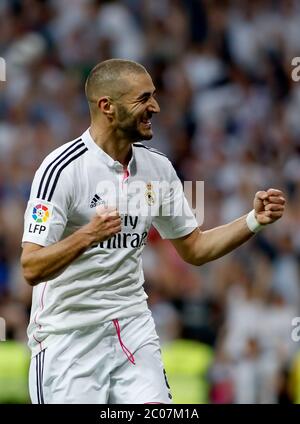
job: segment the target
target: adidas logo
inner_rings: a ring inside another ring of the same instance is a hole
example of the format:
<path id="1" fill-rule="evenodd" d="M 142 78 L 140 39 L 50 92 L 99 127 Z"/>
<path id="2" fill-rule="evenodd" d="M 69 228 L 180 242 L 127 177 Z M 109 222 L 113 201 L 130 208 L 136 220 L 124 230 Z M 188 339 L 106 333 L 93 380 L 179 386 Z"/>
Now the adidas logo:
<path id="1" fill-rule="evenodd" d="M 104 205 L 105 203 L 105 202 L 99 195 L 95 194 L 93 197 L 93 198 L 89 206 L 91 207 L 89 208 L 93 208 L 99 205 Z"/>

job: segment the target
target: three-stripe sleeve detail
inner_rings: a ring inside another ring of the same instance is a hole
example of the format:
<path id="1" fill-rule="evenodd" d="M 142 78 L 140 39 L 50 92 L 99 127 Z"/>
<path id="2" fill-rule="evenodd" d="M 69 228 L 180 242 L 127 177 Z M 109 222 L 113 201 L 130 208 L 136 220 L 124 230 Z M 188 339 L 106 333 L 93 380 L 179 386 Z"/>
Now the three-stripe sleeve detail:
<path id="1" fill-rule="evenodd" d="M 66 167 L 73 161 L 79 157 L 87 151 L 88 150 L 85 146 L 85 148 L 79 152 L 74 156 L 73 156 L 66 162 L 60 167 L 57 173 L 53 184 L 48 198 L 47 200 L 50 202 L 51 200 L 55 189 L 60 175 L 63 169 Z"/>
<path id="2" fill-rule="evenodd" d="M 39 186 L 38 190 L 37 197 L 44 200 L 51 201 L 54 192 L 60 175 L 63 169 L 83 154 L 88 150 L 85 146 L 81 138 L 73 143 L 66 149 L 55 158 L 46 168 L 43 173 Z"/>

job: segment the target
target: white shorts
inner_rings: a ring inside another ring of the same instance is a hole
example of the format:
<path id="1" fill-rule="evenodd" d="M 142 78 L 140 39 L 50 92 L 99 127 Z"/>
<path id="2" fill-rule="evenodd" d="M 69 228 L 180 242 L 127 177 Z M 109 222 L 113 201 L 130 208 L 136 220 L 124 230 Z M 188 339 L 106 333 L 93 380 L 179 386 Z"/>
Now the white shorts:
<path id="1" fill-rule="evenodd" d="M 140 316 L 106 322 L 98 326 L 82 330 L 77 330 L 69 334 L 56 336 L 50 346 L 32 358 L 29 373 L 29 386 L 32 403 L 45 403 L 118 404 L 171 403 L 171 395 L 161 359 L 159 341 L 151 313 L 148 311 Z"/>

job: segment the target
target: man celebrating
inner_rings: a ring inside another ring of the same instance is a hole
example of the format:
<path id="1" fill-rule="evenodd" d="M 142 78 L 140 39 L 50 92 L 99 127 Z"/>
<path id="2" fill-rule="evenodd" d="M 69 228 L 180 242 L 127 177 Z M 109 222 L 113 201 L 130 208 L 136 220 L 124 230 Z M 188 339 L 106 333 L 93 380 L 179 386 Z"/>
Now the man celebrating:
<path id="1" fill-rule="evenodd" d="M 256 193 L 252 212 L 228 224 L 206 231 L 201 231 L 188 205 L 176 173 L 166 156 L 140 143 L 152 138 L 151 116 L 160 110 L 155 97 L 155 89 L 151 77 L 143 66 L 132 61 L 113 59 L 98 64 L 91 72 L 86 82 L 86 93 L 91 115 L 91 125 L 79 138 L 63 145 L 47 156 L 35 175 L 26 213 L 21 262 L 25 278 L 33 288 L 32 310 L 28 333 L 32 357 L 29 380 L 32 403 L 171 403 L 171 396 L 161 360 L 159 343 L 143 286 L 143 276 L 141 256 L 150 226 L 154 225 L 163 238 L 170 239 L 181 257 L 191 264 L 200 265 L 224 255 L 248 240 L 253 234 L 283 216 L 285 200 L 281 191 L 273 189 Z M 158 191 L 157 182 L 164 182 L 163 188 Z"/>

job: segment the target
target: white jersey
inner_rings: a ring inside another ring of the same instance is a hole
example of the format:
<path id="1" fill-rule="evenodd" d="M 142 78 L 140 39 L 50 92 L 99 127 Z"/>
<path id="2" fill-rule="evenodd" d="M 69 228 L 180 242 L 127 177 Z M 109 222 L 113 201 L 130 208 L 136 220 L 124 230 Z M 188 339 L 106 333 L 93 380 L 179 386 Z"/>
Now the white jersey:
<path id="1" fill-rule="evenodd" d="M 88 223 L 94 214 L 96 205 L 118 206 L 122 221 L 122 231 L 108 240 L 92 246 L 73 262 L 56 278 L 39 284 L 33 288 L 32 308 L 30 322 L 28 329 L 29 345 L 34 355 L 48 346 L 52 335 L 66 333 L 72 330 L 99 324 L 108 320 L 126 318 L 140 314 L 147 310 L 147 297 L 143 288 L 144 281 L 141 255 L 146 242 L 149 229 L 153 223 L 163 238 L 177 238 L 187 235 L 197 227 L 197 222 L 185 199 L 181 184 L 171 163 L 164 155 L 139 143 L 133 143 L 132 154 L 127 170 L 98 147 L 87 129 L 81 137 L 60 147 L 47 156 L 36 173 L 33 181 L 30 198 L 25 214 L 24 234 L 22 241 L 47 246 L 60 241 Z M 171 191 L 167 185 L 172 185 Z"/>

